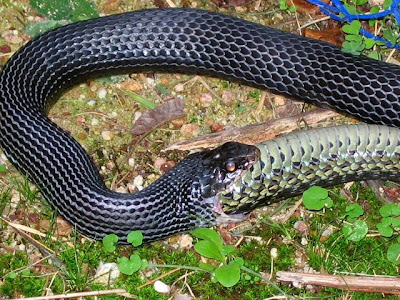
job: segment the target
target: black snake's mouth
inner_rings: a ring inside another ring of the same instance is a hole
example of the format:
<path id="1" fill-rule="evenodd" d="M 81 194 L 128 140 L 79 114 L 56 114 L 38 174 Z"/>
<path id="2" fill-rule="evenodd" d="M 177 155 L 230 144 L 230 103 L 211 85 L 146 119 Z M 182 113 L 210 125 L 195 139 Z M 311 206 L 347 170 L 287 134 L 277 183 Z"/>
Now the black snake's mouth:
<path id="1" fill-rule="evenodd" d="M 260 150 L 255 146 L 233 142 L 228 142 L 213 150 L 205 152 L 202 161 L 204 171 L 201 176 L 201 195 L 205 203 L 208 204 L 216 215 L 216 224 L 231 222 L 238 222 L 247 217 L 243 214 L 236 214 L 228 215 L 224 213 L 222 204 L 219 195 L 230 190 L 237 181 L 260 159 Z"/>

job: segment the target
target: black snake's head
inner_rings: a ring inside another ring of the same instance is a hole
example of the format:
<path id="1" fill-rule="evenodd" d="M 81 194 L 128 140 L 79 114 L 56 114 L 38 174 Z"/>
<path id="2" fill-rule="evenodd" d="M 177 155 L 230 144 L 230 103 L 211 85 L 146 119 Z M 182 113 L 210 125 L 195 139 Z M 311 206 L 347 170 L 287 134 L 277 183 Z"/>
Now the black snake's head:
<path id="1" fill-rule="evenodd" d="M 228 142 L 217 148 L 210 151 L 204 152 L 204 155 L 202 159 L 203 169 L 202 179 L 200 179 L 201 189 L 202 198 L 211 198 L 226 190 L 232 183 L 242 176 L 242 174 L 256 162 L 257 162 L 260 156 L 260 150 L 254 146 L 233 142 Z"/>

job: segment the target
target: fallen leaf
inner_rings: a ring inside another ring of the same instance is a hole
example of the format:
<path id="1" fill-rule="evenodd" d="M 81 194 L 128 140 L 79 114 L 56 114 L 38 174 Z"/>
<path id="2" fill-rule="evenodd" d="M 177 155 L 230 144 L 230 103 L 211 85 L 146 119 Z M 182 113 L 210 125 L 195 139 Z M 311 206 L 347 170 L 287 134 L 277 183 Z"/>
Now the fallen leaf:
<path id="1" fill-rule="evenodd" d="M 323 31 L 308 29 L 304 29 L 303 33 L 305 37 L 307 37 L 323 41 L 325 41 L 338 46 L 341 47 L 344 40 L 344 34 L 340 27 L 334 27 L 333 28 L 329 28 Z"/>
<path id="2" fill-rule="evenodd" d="M 132 133 L 136 135 L 140 135 L 145 134 L 153 130 L 157 127 L 161 125 L 174 119 L 181 118 L 184 114 L 183 110 L 185 106 L 184 101 L 178 98 L 174 98 L 153 109 L 151 109 L 143 113 L 135 123 L 132 129 Z"/>
<path id="3" fill-rule="evenodd" d="M 317 5 L 313 5 L 308 2 L 305 0 L 287 0 L 287 4 L 290 5 L 294 5 L 296 8 L 296 12 L 300 13 L 301 14 L 314 14 L 318 12 L 319 12 L 319 8 Z"/>
<path id="4" fill-rule="evenodd" d="M 212 0 L 213 3 L 219 7 L 233 7 L 242 6 L 247 4 L 253 1 L 254 0 Z"/>

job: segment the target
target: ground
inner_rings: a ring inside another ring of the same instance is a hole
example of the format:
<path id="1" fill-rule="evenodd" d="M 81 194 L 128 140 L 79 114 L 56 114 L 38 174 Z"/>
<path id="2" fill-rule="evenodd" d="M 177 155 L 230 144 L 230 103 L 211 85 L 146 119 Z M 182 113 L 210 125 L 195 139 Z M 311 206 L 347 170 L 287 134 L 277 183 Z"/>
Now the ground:
<path id="1" fill-rule="evenodd" d="M 313 286 L 299 287 L 277 283 L 275 276 L 277 271 L 307 271 L 331 274 L 361 274 L 398 275 L 398 268 L 386 259 L 386 250 L 394 238 L 386 239 L 376 234 L 375 225 L 380 220 L 379 209 L 382 204 L 364 184 L 357 183 L 331 189 L 329 194 L 334 200 L 334 207 L 321 212 L 309 212 L 302 206 L 291 212 L 295 198 L 260 210 L 245 223 L 218 228 L 225 242 L 237 246 L 238 255 L 244 259 L 246 267 L 258 272 L 278 284 L 279 288 L 244 273 L 238 284 L 231 288 L 224 288 L 202 272 L 186 272 L 183 268 L 161 279 L 173 288 L 170 295 L 160 295 L 151 285 L 139 288 L 143 284 L 169 271 L 162 268 L 148 269 L 130 276 L 122 275 L 111 282 L 101 283 L 93 280 L 100 263 L 116 262 L 119 257 L 132 255 L 132 247 L 120 247 L 112 254 L 107 253 L 100 242 L 93 242 L 75 233 L 41 198 L 35 187 L 19 174 L 2 154 L 0 158 L 0 211 L 3 218 L 0 222 L 0 297 L 10 298 L 117 289 L 124 289 L 138 299 L 165 299 L 178 294 L 192 294 L 201 299 L 263 299 L 275 296 L 370 299 L 381 298 L 381 294 L 367 294 Z M 217 79 L 182 75 L 136 74 L 90 81 L 75 88 L 63 95 L 50 112 L 49 117 L 67 131 L 85 147 L 101 171 L 107 186 L 118 191 L 133 192 L 151 183 L 186 155 L 187 151 L 161 151 L 173 142 L 199 136 L 226 128 L 261 122 L 311 109 L 267 92 Z M 312 17 L 282 10 L 273 1 L 250 1 L 247 5 L 225 8 L 216 6 L 212 1 L 174 1 L 178 6 L 183 5 L 221 12 L 295 33 L 298 25 L 307 23 Z M 44 19 L 25 1 L 0 1 L 0 62 L 3 66 L 7 59 L 29 39 L 23 28 Z M 132 124 L 149 107 L 136 101 L 130 91 L 158 105 L 177 97 L 183 98 L 186 105 L 185 116 L 155 129 L 141 140 L 131 135 Z M 152 263 L 187 266 L 198 266 L 200 257 L 193 248 L 190 236 L 184 235 L 140 247 L 135 252 Z M 365 211 L 364 219 L 375 231 L 370 231 L 370 236 L 359 242 L 346 241 L 340 230 L 344 221 L 342 217 L 348 204 L 358 202 Z M 157 6 L 161 4 L 169 5 L 167 1 L 151 1 L 97 0 L 96 5 L 99 14 L 104 15 Z M 15 226 L 19 224 L 28 226 L 44 234 L 31 233 L 34 240 L 26 238 Z M 106 299 L 123 299 L 119 296 L 100 296 Z M 354 122 L 343 117 L 334 122 Z M 278 222 L 287 216 L 289 220 L 282 224 Z M 294 111 L 283 108 L 288 104 Z M 134 151 L 129 151 L 135 145 Z"/>

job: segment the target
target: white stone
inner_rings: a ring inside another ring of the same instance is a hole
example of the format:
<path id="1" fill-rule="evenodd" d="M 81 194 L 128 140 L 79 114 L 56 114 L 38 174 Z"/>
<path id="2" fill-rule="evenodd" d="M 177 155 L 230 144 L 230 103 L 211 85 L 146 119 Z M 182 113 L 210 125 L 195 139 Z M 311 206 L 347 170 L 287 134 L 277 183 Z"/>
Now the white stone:
<path id="1" fill-rule="evenodd" d="M 170 293 L 171 289 L 171 287 L 161 281 L 157 280 L 158 281 L 155 281 L 153 285 L 155 290 L 160 293 L 166 294 Z"/>

